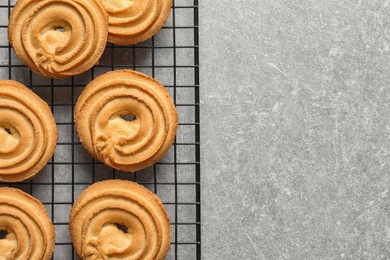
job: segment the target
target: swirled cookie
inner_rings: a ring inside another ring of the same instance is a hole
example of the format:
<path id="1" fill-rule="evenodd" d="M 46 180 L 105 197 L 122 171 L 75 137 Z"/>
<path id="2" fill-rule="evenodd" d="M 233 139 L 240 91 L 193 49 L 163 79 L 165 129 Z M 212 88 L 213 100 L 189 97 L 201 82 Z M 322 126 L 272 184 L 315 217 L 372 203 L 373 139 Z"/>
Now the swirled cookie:
<path id="1" fill-rule="evenodd" d="M 109 16 L 109 25 L 108 30 L 109 32 L 108 41 L 119 45 L 134 44 L 148 39 L 158 32 L 166 21 L 169 15 L 172 3 L 172 0 L 102 0 Z"/>
<path id="2" fill-rule="evenodd" d="M 54 227 L 42 203 L 30 195 L 18 189 L 6 187 L 0 187 L 0 230 L 7 235 L 0 241 L 0 259 L 20 259 L 47 260 L 51 258 L 54 249 L 55 241 L 55 232 Z"/>
<path id="3" fill-rule="evenodd" d="M 139 184 L 133 182 L 121 180 L 108 180 L 95 183 L 82 192 L 75 202 L 71 210 L 69 226 L 71 236 L 74 248 L 77 254 L 83 259 L 152 259 L 157 260 L 164 259 L 170 245 L 170 221 L 165 209 L 161 201 L 158 196 Z"/>
<path id="4" fill-rule="evenodd" d="M 89 69 L 98 62 L 105 48 L 108 35 L 108 16 L 100 0 L 18 0 L 15 5 L 10 16 L 8 28 L 9 41 L 19 58 L 31 69 L 35 72 L 47 77 L 58 78 L 63 78 L 82 73 Z"/>
<path id="5" fill-rule="evenodd" d="M 0 181 L 15 182 L 31 178 L 39 172 L 47 163 L 54 153 L 58 136 L 56 124 L 52 113 L 48 105 L 38 96 L 24 85 L 15 81 L 9 80 L 0 80 Z"/>
<path id="6" fill-rule="evenodd" d="M 176 134 L 178 123 L 177 112 L 168 92 L 158 81 L 144 74 L 131 70 L 119 70 L 106 73 L 97 77 L 87 85 L 81 94 L 75 106 L 74 115 L 77 132 L 82 143 L 88 152 L 93 156 L 113 168 L 129 172 L 135 171 L 149 166 L 159 161 L 171 146 Z M 131 115 L 134 119 L 125 117 Z"/>

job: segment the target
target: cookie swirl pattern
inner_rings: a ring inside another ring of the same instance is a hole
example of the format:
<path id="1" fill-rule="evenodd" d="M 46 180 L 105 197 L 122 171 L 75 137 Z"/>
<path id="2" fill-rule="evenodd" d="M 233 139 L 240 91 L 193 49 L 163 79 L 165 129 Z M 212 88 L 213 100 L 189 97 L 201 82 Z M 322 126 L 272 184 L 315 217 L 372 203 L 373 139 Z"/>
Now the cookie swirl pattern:
<path id="1" fill-rule="evenodd" d="M 32 177 L 40 171 L 47 163 L 52 156 L 54 152 L 58 135 L 55 120 L 48 105 L 38 96 L 24 85 L 15 81 L 9 80 L 0 80 L 0 160 L 0 181 L 12 182 L 24 180 Z"/>
<path id="2" fill-rule="evenodd" d="M 24 192 L 14 188 L 4 187 L 0 187 L 0 230 L 7 233 L 4 239 L 0 239 L 0 259 L 26 259 L 47 260 L 51 258 L 54 249 L 55 239 L 55 234 L 54 227 L 42 203 L 30 195 Z"/>
<path id="3" fill-rule="evenodd" d="M 71 210 L 69 228 L 74 248 L 78 255 L 83 259 L 163 259 L 169 250 L 170 242 L 170 224 L 168 216 L 160 199 L 154 194 L 143 186 L 133 182 L 121 180 L 108 180 L 95 183 L 82 192 L 75 202 Z M 121 226 L 125 227 L 125 230 L 120 229 Z"/>
<path id="4" fill-rule="evenodd" d="M 108 16 L 102 4 L 97 0 L 18 0 L 10 16 L 8 29 L 9 41 L 19 58 L 35 72 L 47 77 L 58 78 L 63 78 L 79 74 L 89 69 L 98 62 L 105 48 L 107 39 Z"/>
<path id="5" fill-rule="evenodd" d="M 109 34 L 108 39 L 110 42 L 122 45 L 133 44 L 143 41 L 151 37 L 159 31 L 169 16 L 172 0 L 103 0 L 103 3 L 109 15 Z"/>
<path id="6" fill-rule="evenodd" d="M 177 112 L 168 91 L 156 80 L 144 74 L 131 70 L 119 70 L 106 73 L 96 78 L 85 87 L 76 104 L 74 114 L 77 131 L 83 145 L 90 154 L 106 164 L 116 169 L 131 172 L 150 166 L 160 160 L 171 146 L 176 134 L 178 123 Z M 126 120 L 125 116 L 133 116 L 135 120 Z"/>

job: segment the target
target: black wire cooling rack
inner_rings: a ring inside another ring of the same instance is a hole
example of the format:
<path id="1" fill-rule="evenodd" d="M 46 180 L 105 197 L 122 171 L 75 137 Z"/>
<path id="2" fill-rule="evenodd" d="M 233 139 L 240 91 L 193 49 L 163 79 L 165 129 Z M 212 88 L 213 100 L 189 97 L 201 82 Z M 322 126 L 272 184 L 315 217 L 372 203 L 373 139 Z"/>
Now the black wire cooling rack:
<path id="1" fill-rule="evenodd" d="M 55 226 L 57 235 L 53 259 L 78 259 L 73 250 L 68 229 L 69 212 L 73 203 L 81 191 L 96 181 L 115 178 L 132 180 L 138 182 L 156 193 L 162 200 L 170 216 L 172 232 L 171 247 L 166 259 L 181 259 L 188 260 L 201 258 L 200 242 L 200 209 L 201 203 L 200 199 L 199 88 L 198 10 L 198 0 L 174 0 L 169 19 L 161 30 L 151 39 L 137 45 L 121 46 L 108 44 L 99 64 L 84 74 L 63 80 L 44 78 L 32 72 L 19 60 L 10 46 L 7 39 L 8 18 L 16 0 L 0 0 L 0 78 L 5 79 L 13 79 L 25 84 L 49 104 L 56 120 L 59 133 L 59 139 L 54 156 L 47 165 L 34 179 L 11 185 L 27 192 L 40 200 L 45 206 Z M 144 73 L 157 79 L 170 91 L 179 115 L 179 126 L 175 142 L 164 158 L 153 166 L 135 173 L 127 173 L 114 170 L 91 158 L 83 148 L 78 138 L 73 121 L 73 107 L 85 85 L 97 76 L 105 72 L 125 68 L 130 68 Z"/>

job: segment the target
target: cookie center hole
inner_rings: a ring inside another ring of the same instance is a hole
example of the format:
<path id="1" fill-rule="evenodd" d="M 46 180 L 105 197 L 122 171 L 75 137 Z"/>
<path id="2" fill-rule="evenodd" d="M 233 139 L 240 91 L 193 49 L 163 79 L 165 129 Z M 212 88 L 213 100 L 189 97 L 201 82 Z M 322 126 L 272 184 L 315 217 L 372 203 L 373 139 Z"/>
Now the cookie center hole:
<path id="1" fill-rule="evenodd" d="M 116 223 L 117 228 L 123 232 L 123 233 L 127 233 L 127 229 L 128 230 L 126 226 L 118 223 Z"/>
<path id="2" fill-rule="evenodd" d="M 129 114 L 125 115 L 121 115 L 121 118 L 125 120 L 126 121 L 130 122 L 135 120 L 135 117 L 133 115 Z"/>
<path id="3" fill-rule="evenodd" d="M 11 126 L 7 125 L 0 125 L 0 130 L 2 130 L 6 132 L 7 134 L 12 135 L 13 135 L 13 131 L 14 132 Z"/>
<path id="4" fill-rule="evenodd" d="M 63 28 L 65 27 L 59 26 L 55 28 L 57 31 L 64 32 L 65 29 Z"/>
<path id="5" fill-rule="evenodd" d="M 0 230 L 0 239 L 5 239 L 8 234 L 9 233 L 5 230 Z"/>

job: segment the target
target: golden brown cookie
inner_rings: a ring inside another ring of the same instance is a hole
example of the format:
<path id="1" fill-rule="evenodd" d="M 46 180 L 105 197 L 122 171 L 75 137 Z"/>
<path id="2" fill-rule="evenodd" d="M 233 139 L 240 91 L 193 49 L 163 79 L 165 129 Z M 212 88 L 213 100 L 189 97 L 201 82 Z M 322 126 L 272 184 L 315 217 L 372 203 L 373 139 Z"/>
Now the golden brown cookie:
<path id="1" fill-rule="evenodd" d="M 7 233 L 4 239 L 0 239 L 0 259 L 25 259 L 46 260 L 51 259 L 55 243 L 55 230 L 46 210 L 42 203 L 30 195 L 18 189 L 6 187 L 0 187 L 0 230 Z"/>
<path id="2" fill-rule="evenodd" d="M 47 77 L 58 78 L 63 78 L 82 73 L 89 69 L 98 62 L 105 48 L 108 35 L 108 16 L 100 0 L 18 0 L 13 9 L 9 19 L 8 31 L 9 41 L 19 58 L 31 69 L 35 72 Z"/>
<path id="3" fill-rule="evenodd" d="M 56 124 L 52 113 L 47 103 L 24 85 L 15 81 L 9 80 L 0 80 L 0 177 L 0 181 L 13 182 L 20 181 L 31 178 L 37 174 L 47 163 L 53 155 L 58 137 Z"/>
<path id="4" fill-rule="evenodd" d="M 139 184 L 133 182 L 121 180 L 108 180 L 95 183 L 82 192 L 75 202 L 71 210 L 69 228 L 74 248 L 77 254 L 83 259 L 163 259 L 169 250 L 170 242 L 170 235 L 171 231 L 169 218 L 163 205 L 158 196 Z"/>
<path id="5" fill-rule="evenodd" d="M 120 45 L 134 44 L 146 40 L 151 37 L 159 31 L 166 21 L 169 15 L 172 3 L 172 0 L 102 0 L 109 16 L 109 26 L 108 30 L 109 32 L 108 41 Z"/>
<path id="6" fill-rule="evenodd" d="M 76 104 L 74 112 L 74 117 L 77 131 L 83 145 L 91 155 L 113 168 L 130 172 L 145 168 L 159 161 L 171 146 L 176 134 L 178 123 L 177 112 L 168 91 L 156 80 L 144 74 L 131 70 L 119 70 L 106 73 L 97 77 L 85 87 Z M 133 115 L 133 120 L 125 118 Z"/>

